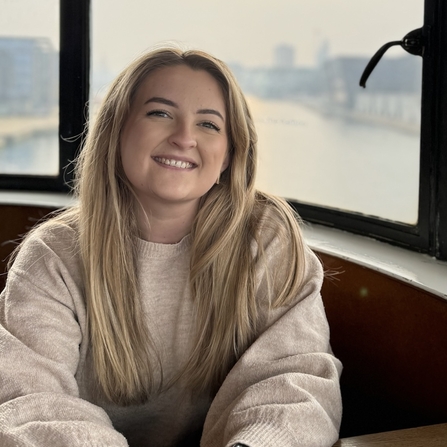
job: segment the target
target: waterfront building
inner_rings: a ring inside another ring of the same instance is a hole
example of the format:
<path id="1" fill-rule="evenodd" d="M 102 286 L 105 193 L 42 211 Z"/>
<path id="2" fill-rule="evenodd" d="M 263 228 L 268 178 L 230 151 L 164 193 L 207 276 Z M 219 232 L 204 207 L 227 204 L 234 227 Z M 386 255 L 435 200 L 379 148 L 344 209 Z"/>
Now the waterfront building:
<path id="1" fill-rule="evenodd" d="M 45 38 L 0 37 L 0 115 L 7 116 L 40 115 L 50 114 L 58 104 L 58 54 L 53 47 L 49 39 Z"/>

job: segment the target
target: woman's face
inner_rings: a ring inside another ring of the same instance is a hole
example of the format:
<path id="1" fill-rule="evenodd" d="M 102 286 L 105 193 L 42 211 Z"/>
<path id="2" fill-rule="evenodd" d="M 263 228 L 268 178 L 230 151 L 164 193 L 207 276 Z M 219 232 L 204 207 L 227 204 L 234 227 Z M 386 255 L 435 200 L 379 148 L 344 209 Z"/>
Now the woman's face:
<path id="1" fill-rule="evenodd" d="M 123 168 L 127 177 L 144 208 L 149 211 L 160 205 L 166 206 L 189 205 L 197 208 L 199 199 L 210 190 L 229 163 L 226 108 L 221 88 L 215 79 L 205 71 L 192 69 L 184 65 L 179 65 L 160 69 L 149 75 L 138 89 L 128 117 L 121 133 L 120 145 Z"/>

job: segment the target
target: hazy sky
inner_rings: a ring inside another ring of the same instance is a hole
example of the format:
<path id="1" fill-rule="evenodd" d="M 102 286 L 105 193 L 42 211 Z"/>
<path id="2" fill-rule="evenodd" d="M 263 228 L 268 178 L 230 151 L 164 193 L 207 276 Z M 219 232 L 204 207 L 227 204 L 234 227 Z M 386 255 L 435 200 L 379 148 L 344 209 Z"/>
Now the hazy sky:
<path id="1" fill-rule="evenodd" d="M 161 1 L 141 0 L 92 0 L 92 10 L 94 67 L 105 67 L 116 73 L 138 54 L 162 41 L 175 41 L 187 46 L 204 49 L 229 63 L 238 62 L 248 65 L 270 65 L 273 61 L 273 48 L 282 42 L 292 45 L 296 51 L 296 62 L 301 65 L 314 65 L 317 50 L 325 39 L 330 41 L 330 55 L 351 54 L 372 55 L 381 45 L 391 40 L 399 40 L 408 32 L 423 25 L 423 0 L 218 0 L 165 0 Z M 0 35 L 49 36 L 58 47 L 58 0 L 0 0 Z"/>

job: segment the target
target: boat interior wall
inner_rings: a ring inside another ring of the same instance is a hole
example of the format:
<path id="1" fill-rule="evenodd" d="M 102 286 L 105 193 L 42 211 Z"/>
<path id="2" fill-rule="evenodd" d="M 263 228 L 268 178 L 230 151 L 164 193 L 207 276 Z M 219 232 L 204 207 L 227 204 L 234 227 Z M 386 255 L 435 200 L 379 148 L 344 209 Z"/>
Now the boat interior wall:
<path id="1" fill-rule="evenodd" d="M 0 292 L 4 288 L 6 280 L 6 270 L 9 257 L 11 253 L 17 246 L 20 242 L 25 234 L 38 222 L 42 220 L 50 211 L 55 211 L 55 207 L 42 206 L 7 204 L 0 204 Z"/>
<path id="2" fill-rule="evenodd" d="M 322 289 L 323 298 L 331 330 L 331 341 L 334 352 L 343 362 L 344 366 L 341 383 L 344 406 L 344 413 L 340 437 L 345 437 L 447 422 L 447 300 L 380 272 L 328 254 L 318 253 L 328 273 Z M 333 276 L 329 272 L 339 272 Z"/>
<path id="3" fill-rule="evenodd" d="M 317 252 L 327 271 L 338 272 L 335 276 L 328 274 L 323 285 L 323 297 L 331 329 L 332 345 L 334 351 L 344 364 L 341 384 L 344 403 L 344 414 L 341 432 L 341 437 L 358 435 L 438 423 L 447 421 L 447 303 L 446 299 L 381 272 L 328 253 Z M 7 258 L 25 233 L 36 223 L 57 207 L 5 203 L 0 205 L 0 292 L 4 287 Z"/>

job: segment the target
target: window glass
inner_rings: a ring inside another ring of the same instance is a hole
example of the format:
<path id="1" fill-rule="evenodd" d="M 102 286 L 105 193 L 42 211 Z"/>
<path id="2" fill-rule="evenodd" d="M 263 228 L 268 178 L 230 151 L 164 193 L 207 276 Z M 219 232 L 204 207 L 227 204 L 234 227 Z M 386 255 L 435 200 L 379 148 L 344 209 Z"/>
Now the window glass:
<path id="1" fill-rule="evenodd" d="M 199 48 L 210 52 L 229 64 L 246 94 L 255 119 L 259 137 L 259 162 L 258 187 L 290 199 L 412 224 L 417 222 L 419 179 L 421 69 L 423 59 L 409 55 L 400 47 L 392 48 L 381 61 L 368 80 L 366 90 L 358 86 L 361 73 L 376 50 L 386 42 L 400 40 L 406 33 L 423 25 L 423 0 L 377 0 L 373 2 L 345 0 L 319 0 L 312 2 L 305 0 L 231 0 L 207 2 L 200 0 L 171 0 L 164 2 L 133 0 L 112 3 L 105 0 L 92 0 L 92 112 L 98 106 L 109 81 L 134 58 L 144 51 L 162 43 L 173 42 L 185 48 Z"/>
<path id="2" fill-rule="evenodd" d="M 0 0 L 0 174 L 15 174 L 57 176 L 59 171 L 58 130 L 59 16 L 59 0 Z"/>

